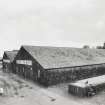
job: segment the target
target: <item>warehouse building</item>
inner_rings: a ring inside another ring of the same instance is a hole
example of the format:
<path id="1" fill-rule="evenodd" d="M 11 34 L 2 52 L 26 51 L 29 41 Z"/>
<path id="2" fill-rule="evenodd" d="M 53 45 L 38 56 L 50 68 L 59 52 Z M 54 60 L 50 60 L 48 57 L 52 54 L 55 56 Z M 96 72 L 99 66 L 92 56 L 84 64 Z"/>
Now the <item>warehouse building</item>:
<path id="1" fill-rule="evenodd" d="M 13 62 L 16 55 L 18 51 L 16 50 L 12 50 L 14 51 L 6 51 L 4 52 L 2 61 L 3 69 L 4 72 L 13 72 Z"/>
<path id="2" fill-rule="evenodd" d="M 69 93 L 74 95 L 83 97 L 86 96 L 92 96 L 98 93 L 103 90 L 105 90 L 105 75 L 101 75 L 101 76 L 94 77 L 81 80 L 77 81 L 74 83 L 70 83 L 68 89 Z"/>
<path id="3" fill-rule="evenodd" d="M 41 83 L 42 84 L 47 86 L 56 84 L 60 83 L 73 81 L 86 78 L 95 76 L 105 74 L 105 63 L 104 65 L 105 59 L 105 50 L 99 49 L 93 49 L 95 50 L 89 49 L 72 48 L 66 47 L 56 47 L 38 46 L 22 46 L 19 51 L 15 58 L 14 63 L 15 67 L 14 65 L 15 71 L 14 72 L 21 76 L 25 77 L 23 78 L 28 78 Z M 102 55 L 103 53 L 103 57 Z"/>

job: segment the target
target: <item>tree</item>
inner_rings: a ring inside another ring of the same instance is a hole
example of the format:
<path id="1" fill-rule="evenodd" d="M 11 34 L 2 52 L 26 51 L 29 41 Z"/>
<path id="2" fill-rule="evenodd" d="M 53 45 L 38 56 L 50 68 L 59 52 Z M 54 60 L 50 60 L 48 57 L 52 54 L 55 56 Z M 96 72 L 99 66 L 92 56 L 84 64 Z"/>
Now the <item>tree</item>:
<path id="1" fill-rule="evenodd" d="M 105 48 L 105 43 L 104 41 L 103 48 L 104 50 Z"/>
<path id="2" fill-rule="evenodd" d="M 84 45 L 83 48 L 85 49 L 89 49 L 90 48 L 89 45 Z"/>
<path id="3" fill-rule="evenodd" d="M 104 47 L 100 46 L 95 47 L 98 49 L 104 49 L 102 48 Z"/>

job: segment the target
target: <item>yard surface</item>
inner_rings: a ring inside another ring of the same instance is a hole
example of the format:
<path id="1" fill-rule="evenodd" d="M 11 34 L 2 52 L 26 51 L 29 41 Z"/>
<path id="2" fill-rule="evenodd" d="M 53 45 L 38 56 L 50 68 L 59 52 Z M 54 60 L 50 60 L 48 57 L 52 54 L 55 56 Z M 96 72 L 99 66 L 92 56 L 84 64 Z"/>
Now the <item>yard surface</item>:
<path id="1" fill-rule="evenodd" d="M 3 73 L 1 69 L 0 74 L 0 86 L 4 88 L 4 95 L 2 96 L 0 96 L 0 105 L 105 105 L 105 93 L 104 91 L 101 93 L 93 97 L 89 98 L 82 98 L 70 95 L 68 92 L 68 84 L 62 84 L 54 86 L 52 86 L 48 88 L 43 87 L 39 85 L 38 84 L 28 80 L 25 80 L 13 74 L 9 73 Z"/>

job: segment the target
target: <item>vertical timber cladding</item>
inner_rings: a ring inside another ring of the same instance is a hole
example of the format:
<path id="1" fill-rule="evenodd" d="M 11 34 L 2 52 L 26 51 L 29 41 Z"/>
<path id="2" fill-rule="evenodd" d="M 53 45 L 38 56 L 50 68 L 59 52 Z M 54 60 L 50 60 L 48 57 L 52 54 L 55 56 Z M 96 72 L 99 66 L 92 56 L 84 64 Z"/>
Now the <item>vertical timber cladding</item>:
<path id="1" fill-rule="evenodd" d="M 15 61 L 15 70 L 16 74 L 17 74 L 25 78 L 30 79 L 35 81 L 39 79 L 37 78 L 40 78 L 40 70 L 39 72 L 40 68 L 39 66 L 41 66 L 34 60 L 36 59 L 32 59 L 34 58 L 28 53 L 30 52 L 28 52 L 22 47 L 21 47 L 14 61 Z"/>
<path id="2" fill-rule="evenodd" d="M 32 71 L 32 60 L 26 60 L 25 58 L 24 60 L 16 60 L 16 63 L 18 65 L 18 71 L 17 72 L 19 75 L 24 76 L 25 78 L 31 78 L 32 77 L 31 74 L 32 74 L 31 71 Z M 23 67 L 22 66 L 23 66 Z M 21 67 L 22 67 L 22 68 Z M 26 73 L 25 73 L 26 72 Z M 25 74 L 25 75 L 24 75 Z"/>
<path id="3" fill-rule="evenodd" d="M 3 68 L 4 72 L 9 72 L 11 69 L 11 63 L 9 59 L 3 59 Z"/>
<path id="4" fill-rule="evenodd" d="M 19 50 L 14 50 L 12 51 L 5 51 L 3 57 L 3 70 L 6 72 L 13 72 L 14 71 L 13 68 L 14 62 L 14 58 L 15 58 L 18 51 Z"/>
<path id="5" fill-rule="evenodd" d="M 70 83 L 68 87 L 68 92 L 74 95 L 83 96 L 87 96 L 92 95 L 93 92 L 93 95 L 96 94 L 101 91 L 105 90 L 105 75 L 100 75 L 102 76 L 93 77 L 81 80 L 77 81 L 74 83 Z"/>
<path id="6" fill-rule="evenodd" d="M 78 80 L 85 79 L 91 77 L 99 76 L 105 74 L 105 64 L 95 64 L 93 65 L 88 65 L 80 66 L 70 67 L 60 68 L 46 69 L 41 76 L 42 77 L 40 81 L 41 83 L 48 86 L 50 85 L 54 85 L 60 83 L 70 82 Z"/>
<path id="7" fill-rule="evenodd" d="M 11 63 L 9 58 L 7 54 L 4 52 L 3 59 L 3 71 L 6 72 L 10 72 L 12 68 L 12 63 Z"/>
<path id="8" fill-rule="evenodd" d="M 73 95 L 81 97 L 87 96 L 87 93 L 88 87 L 84 88 L 82 87 L 78 87 L 77 85 L 77 87 L 70 84 L 69 84 L 68 88 L 68 92 Z"/>

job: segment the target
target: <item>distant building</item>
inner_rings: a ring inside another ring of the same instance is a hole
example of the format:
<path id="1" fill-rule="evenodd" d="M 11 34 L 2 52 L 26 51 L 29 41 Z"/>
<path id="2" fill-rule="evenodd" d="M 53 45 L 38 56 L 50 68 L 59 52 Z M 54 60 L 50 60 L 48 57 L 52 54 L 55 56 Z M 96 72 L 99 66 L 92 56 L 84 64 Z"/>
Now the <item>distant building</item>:
<path id="1" fill-rule="evenodd" d="M 3 67 L 3 71 L 6 72 L 13 72 L 13 61 L 18 51 L 5 51 L 3 55 L 2 63 Z"/>
<path id="2" fill-rule="evenodd" d="M 0 57 L 0 68 L 2 68 L 2 57 Z"/>
<path id="3" fill-rule="evenodd" d="M 101 51 L 97 49 L 81 49 L 77 48 L 61 47 L 55 47 L 37 46 L 22 46 L 16 56 L 14 60 L 14 70 L 13 72 L 25 78 L 32 79 L 30 80 L 36 81 L 42 84 L 47 86 L 56 84 L 60 83 L 73 81 L 86 78 L 95 76 L 105 74 L 105 58 L 101 56 L 101 53 L 104 54 L 104 52 L 103 50 Z M 102 61 L 97 60 L 100 56 Z M 95 56 L 99 56 L 99 57 L 97 57 Z M 98 55 L 99 53 L 100 55 Z M 97 52 L 97 55 L 96 54 Z"/>

